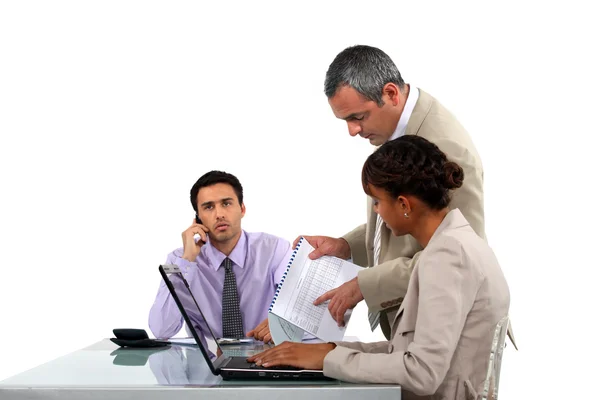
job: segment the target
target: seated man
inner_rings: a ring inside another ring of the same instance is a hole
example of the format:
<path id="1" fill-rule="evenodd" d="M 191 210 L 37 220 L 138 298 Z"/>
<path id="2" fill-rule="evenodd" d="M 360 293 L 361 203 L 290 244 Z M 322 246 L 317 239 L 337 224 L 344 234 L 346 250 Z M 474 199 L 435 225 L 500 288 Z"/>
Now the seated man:
<path id="1" fill-rule="evenodd" d="M 243 189 L 237 177 L 224 172 L 211 171 L 200 178 L 193 186 L 190 193 L 190 199 L 197 216 L 190 227 L 182 233 L 183 247 L 177 249 L 167 256 L 166 264 L 176 264 L 181 269 L 200 308 L 209 326 L 204 323 L 191 297 L 182 297 L 181 301 L 199 335 L 210 337 L 209 327 L 217 338 L 243 338 L 248 333 L 253 336 L 253 329 L 261 325 L 261 331 L 267 324 L 266 320 L 269 306 L 289 260 L 291 249 L 288 241 L 265 233 L 249 233 L 241 229 L 241 222 L 246 210 L 243 200 Z M 149 326 L 156 338 L 169 338 L 178 333 L 183 323 L 182 316 L 166 285 L 162 281 L 149 316 Z M 265 341 L 271 340 L 270 335 L 261 335 Z"/>

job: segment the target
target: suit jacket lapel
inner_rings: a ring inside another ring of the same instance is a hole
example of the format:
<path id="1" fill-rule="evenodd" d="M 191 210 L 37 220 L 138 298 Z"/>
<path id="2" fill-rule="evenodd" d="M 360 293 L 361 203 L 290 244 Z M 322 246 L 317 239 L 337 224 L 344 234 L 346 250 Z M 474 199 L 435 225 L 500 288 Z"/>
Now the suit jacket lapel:
<path id="1" fill-rule="evenodd" d="M 372 198 L 368 196 L 368 202 L 367 200 L 368 207 L 367 230 L 366 234 L 367 238 L 366 249 L 367 247 L 367 258 L 369 267 L 374 266 L 374 244 L 375 230 L 377 218 L 376 214 L 373 210 L 373 205 Z"/>
<path id="2" fill-rule="evenodd" d="M 424 120 L 428 114 L 433 104 L 434 99 L 429 94 L 424 91 L 414 87 L 413 89 L 419 90 L 419 97 L 411 115 L 408 122 L 406 130 L 406 134 L 413 134 L 417 135 L 420 128 Z"/>

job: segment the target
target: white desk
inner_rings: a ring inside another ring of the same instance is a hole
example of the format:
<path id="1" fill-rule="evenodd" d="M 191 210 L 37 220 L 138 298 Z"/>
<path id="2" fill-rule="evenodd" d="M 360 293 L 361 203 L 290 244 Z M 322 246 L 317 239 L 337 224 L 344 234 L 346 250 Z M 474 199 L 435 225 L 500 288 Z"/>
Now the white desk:
<path id="1" fill-rule="evenodd" d="M 193 347 L 172 345 L 168 348 L 146 349 L 122 349 L 106 339 L 93 345 L 62 357 L 0 382 L 0 400 L 25 399 L 104 399 L 108 400 L 137 398 L 151 400 L 158 399 L 183 400 L 214 399 L 272 400 L 281 399 L 289 400 L 304 399 L 316 400 L 325 399 L 361 400 L 366 399 L 401 399 L 401 388 L 394 385 L 371 385 L 343 383 L 338 381 L 302 382 L 278 381 L 225 381 L 211 373 L 200 351 Z"/>

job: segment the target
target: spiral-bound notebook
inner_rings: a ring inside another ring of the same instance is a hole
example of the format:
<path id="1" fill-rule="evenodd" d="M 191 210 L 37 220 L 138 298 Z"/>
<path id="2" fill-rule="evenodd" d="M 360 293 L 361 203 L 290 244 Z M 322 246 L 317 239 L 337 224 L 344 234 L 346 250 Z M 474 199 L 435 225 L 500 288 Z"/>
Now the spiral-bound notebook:
<path id="1" fill-rule="evenodd" d="M 309 260 L 308 255 L 315 249 L 302 237 L 292 253 L 291 259 L 275 294 L 269 310 L 269 325 L 273 341 L 278 344 L 284 341 L 301 341 L 305 332 L 327 342 L 342 340 L 352 310 L 347 311 L 344 318 L 346 323 L 344 327 L 339 327 L 336 321 L 332 318 L 328 309 L 328 301 L 318 306 L 313 305 L 314 300 L 326 292 L 356 277 L 361 267 L 336 257 L 324 256 L 316 260 Z"/>

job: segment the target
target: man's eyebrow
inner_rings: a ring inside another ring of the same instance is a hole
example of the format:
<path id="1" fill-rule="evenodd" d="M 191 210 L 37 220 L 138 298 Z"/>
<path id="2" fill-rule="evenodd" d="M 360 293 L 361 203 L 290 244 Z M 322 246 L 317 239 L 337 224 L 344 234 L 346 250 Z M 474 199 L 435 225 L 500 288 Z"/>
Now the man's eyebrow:
<path id="1" fill-rule="evenodd" d="M 215 202 L 213 201 L 208 201 L 201 204 L 201 207 L 204 207 L 210 205 L 214 205 Z M 233 201 L 233 198 L 231 197 L 226 197 L 228 198 L 224 198 L 218 201 L 222 202 L 229 201 Z"/>

